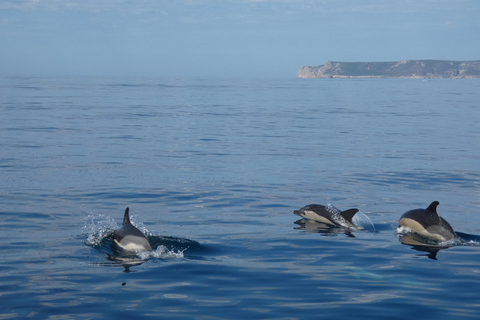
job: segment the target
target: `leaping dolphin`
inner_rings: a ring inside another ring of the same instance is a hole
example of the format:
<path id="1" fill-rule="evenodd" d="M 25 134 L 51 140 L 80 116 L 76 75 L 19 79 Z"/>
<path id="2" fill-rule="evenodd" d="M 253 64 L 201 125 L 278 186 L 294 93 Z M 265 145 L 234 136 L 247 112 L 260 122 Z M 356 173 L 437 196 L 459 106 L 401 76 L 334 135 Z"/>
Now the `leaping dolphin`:
<path id="1" fill-rule="evenodd" d="M 299 210 L 295 210 L 294 213 L 304 218 L 312 220 L 323 223 L 329 225 L 347 227 L 351 228 L 356 226 L 352 223 L 352 219 L 359 210 L 355 208 L 350 209 L 345 211 L 341 211 L 332 206 L 327 207 L 323 205 L 316 204 L 312 204 L 304 207 Z"/>
<path id="2" fill-rule="evenodd" d="M 134 226 L 131 224 L 129 216 L 129 208 L 127 207 L 124 214 L 123 223 L 122 227 L 114 231 L 114 240 L 117 245 L 123 249 L 129 251 L 152 251 L 151 246 L 144 234 Z"/>
<path id="3" fill-rule="evenodd" d="M 434 201 L 425 209 L 416 209 L 408 211 L 401 216 L 399 223 L 399 227 L 406 227 L 410 229 L 414 232 L 426 238 L 439 241 L 447 241 L 457 237 L 453 229 L 448 222 L 438 215 L 436 209 L 439 204 L 439 201 Z"/>

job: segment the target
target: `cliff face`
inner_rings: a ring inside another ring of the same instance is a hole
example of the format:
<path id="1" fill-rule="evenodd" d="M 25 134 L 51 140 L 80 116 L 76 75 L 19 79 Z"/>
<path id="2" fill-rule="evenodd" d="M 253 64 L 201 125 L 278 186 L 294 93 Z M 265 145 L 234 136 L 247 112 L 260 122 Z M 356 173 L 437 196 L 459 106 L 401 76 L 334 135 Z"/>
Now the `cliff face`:
<path id="1" fill-rule="evenodd" d="M 417 78 L 440 79 L 455 78 L 453 79 L 466 78 L 480 78 L 480 60 L 472 61 L 453 61 L 431 60 L 404 60 L 397 62 L 328 62 L 323 65 L 314 67 L 304 66 L 299 69 L 297 73 L 297 78 Z"/>

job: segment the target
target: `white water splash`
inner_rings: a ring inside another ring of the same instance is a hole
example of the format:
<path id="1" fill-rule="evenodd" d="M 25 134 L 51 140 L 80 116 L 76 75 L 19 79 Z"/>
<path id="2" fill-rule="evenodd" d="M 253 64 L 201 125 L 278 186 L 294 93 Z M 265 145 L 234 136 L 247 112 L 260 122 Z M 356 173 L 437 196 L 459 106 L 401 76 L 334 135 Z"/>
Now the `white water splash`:
<path id="1" fill-rule="evenodd" d="M 411 229 L 405 226 L 398 226 L 396 230 L 397 234 L 399 234 L 404 235 L 408 233 L 413 232 Z"/>
<path id="2" fill-rule="evenodd" d="M 175 252 L 174 250 L 170 250 L 164 246 L 160 244 L 155 250 L 151 251 L 140 251 L 135 254 L 142 260 L 147 260 L 150 258 L 162 259 L 183 258 L 184 256 L 183 250 L 181 251 L 179 250 Z"/>
<path id="3" fill-rule="evenodd" d="M 113 231 L 117 226 L 114 220 L 110 217 L 103 214 L 96 213 L 92 212 L 84 220 L 84 226 L 83 228 L 88 235 L 86 240 L 86 244 L 94 247 L 100 245 L 101 241 Z"/>
<path id="4" fill-rule="evenodd" d="M 351 221 L 357 226 L 367 231 L 374 233 L 376 233 L 376 231 L 375 227 L 373 223 L 368 216 L 363 213 L 359 210 L 354 216 Z"/>

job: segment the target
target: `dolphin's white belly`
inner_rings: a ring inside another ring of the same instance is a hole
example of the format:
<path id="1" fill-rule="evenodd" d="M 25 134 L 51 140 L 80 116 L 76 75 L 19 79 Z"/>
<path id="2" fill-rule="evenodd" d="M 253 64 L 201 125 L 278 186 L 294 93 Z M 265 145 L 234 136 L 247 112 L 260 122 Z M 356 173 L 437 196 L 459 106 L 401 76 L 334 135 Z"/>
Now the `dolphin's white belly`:
<path id="1" fill-rule="evenodd" d="M 313 211 L 307 210 L 306 210 L 302 212 L 301 216 L 307 219 L 309 219 L 326 224 L 331 225 L 335 225 L 333 222 L 324 217 L 320 215 L 319 215 Z"/>
<path id="2" fill-rule="evenodd" d="M 128 251 L 151 250 L 150 244 L 146 243 L 146 239 L 140 237 L 130 236 L 124 236 L 120 241 L 114 240 L 116 244 L 122 248 L 123 249 Z"/>
<path id="3" fill-rule="evenodd" d="M 432 233 L 425 229 L 421 224 L 414 220 L 409 218 L 403 218 L 399 221 L 399 225 L 408 228 L 414 232 L 417 233 L 422 236 L 431 239 L 441 241 L 446 241 L 447 239 L 441 235 Z"/>

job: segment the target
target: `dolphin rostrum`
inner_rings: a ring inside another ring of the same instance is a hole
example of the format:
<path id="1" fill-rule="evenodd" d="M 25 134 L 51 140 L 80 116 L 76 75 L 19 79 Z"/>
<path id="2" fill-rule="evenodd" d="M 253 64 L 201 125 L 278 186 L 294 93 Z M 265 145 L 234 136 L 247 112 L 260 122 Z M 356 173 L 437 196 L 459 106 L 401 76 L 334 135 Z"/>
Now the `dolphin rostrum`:
<path id="1" fill-rule="evenodd" d="M 434 201 L 425 209 L 416 209 L 408 211 L 401 216 L 399 223 L 399 227 L 405 227 L 410 229 L 414 232 L 426 238 L 439 241 L 447 241 L 457 237 L 453 229 L 448 222 L 438 215 L 436 209 L 439 204 L 439 201 Z"/>
<path id="2" fill-rule="evenodd" d="M 129 216 L 129 208 L 127 207 L 124 214 L 123 222 L 123 226 L 115 231 L 113 236 L 116 244 L 123 249 L 129 251 L 153 251 L 150 244 L 145 236 L 141 231 L 131 224 Z"/>
<path id="3" fill-rule="evenodd" d="M 350 209 L 345 211 L 341 211 L 332 206 L 327 207 L 323 205 L 315 204 L 311 204 L 304 207 L 299 210 L 295 210 L 294 213 L 304 218 L 312 220 L 323 223 L 328 225 L 348 227 L 351 228 L 356 226 L 352 223 L 352 219 L 359 210 L 355 208 Z"/>

